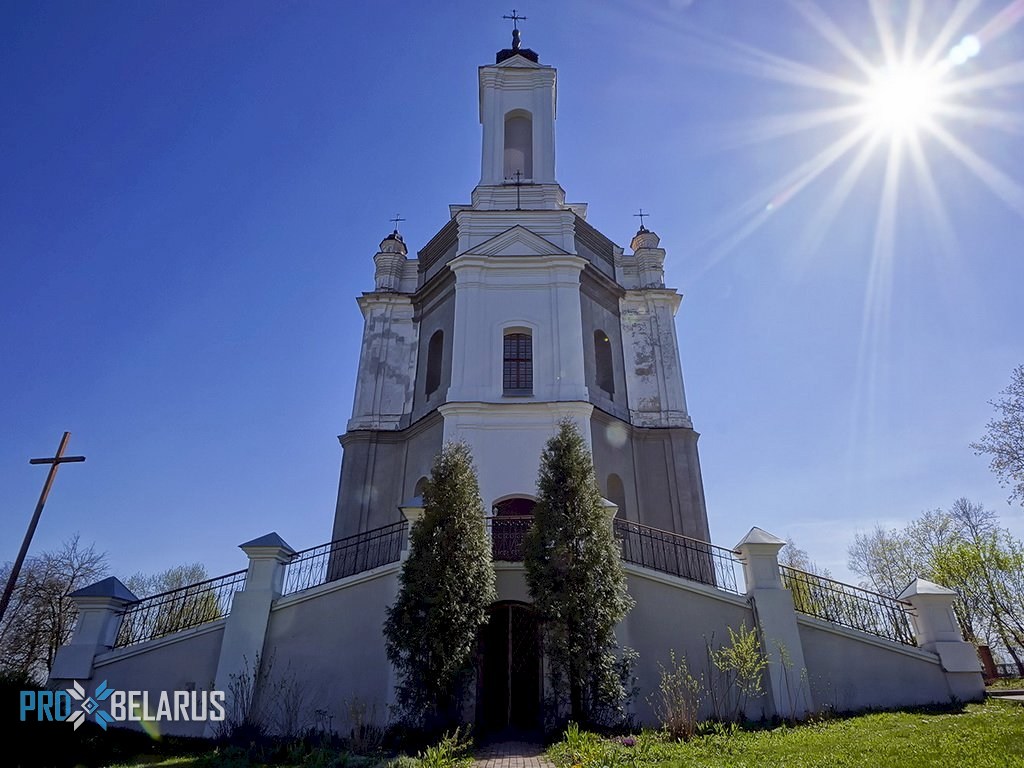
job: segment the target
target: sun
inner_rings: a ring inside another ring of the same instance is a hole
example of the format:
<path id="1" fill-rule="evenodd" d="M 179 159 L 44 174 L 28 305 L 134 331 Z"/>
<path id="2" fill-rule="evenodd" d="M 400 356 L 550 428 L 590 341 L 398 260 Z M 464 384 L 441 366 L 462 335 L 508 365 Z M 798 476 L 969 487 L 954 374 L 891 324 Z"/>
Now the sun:
<path id="1" fill-rule="evenodd" d="M 1024 124 L 1024 59 L 1010 33 L 1024 24 L 1024 0 L 910 0 L 828 4 L 843 16 L 835 20 L 814 0 L 789 0 L 783 4 L 797 13 L 821 39 L 797 47 L 807 58 L 753 46 L 738 38 L 692 35 L 688 48 L 726 69 L 790 89 L 783 104 L 799 93 L 803 109 L 766 114 L 715 137 L 725 148 L 778 142 L 795 160 L 714 222 L 699 245 L 705 271 L 710 269 L 802 195 L 809 197 L 798 217 L 784 218 L 791 263 L 804 270 L 831 256 L 827 235 L 833 223 L 856 215 L 865 232 L 846 252 L 863 260 L 864 287 L 860 343 L 856 352 L 854 424 L 871 426 L 877 392 L 888 366 L 898 262 L 906 255 L 937 254 L 936 265 L 956 265 L 972 250 L 962 245 L 947 206 L 948 181 L 964 168 L 1011 210 L 1024 218 L 1024 184 L 989 151 L 1015 156 Z M 958 207 L 973 190 L 966 188 L 949 197 Z M 970 206 L 987 205 L 987 200 L 970 196 Z M 909 222 L 918 223 L 911 241 Z"/>
<path id="2" fill-rule="evenodd" d="M 907 0 L 906 4 L 874 0 L 866 4 L 876 32 L 874 41 L 867 25 L 850 18 L 840 25 L 813 0 L 789 0 L 788 4 L 825 42 L 829 60 L 843 63 L 827 68 L 731 38 L 693 36 L 688 41 L 709 63 L 798 90 L 813 98 L 803 110 L 768 114 L 716 137 L 725 148 L 786 140 L 797 146 L 800 135 L 817 137 L 800 146 L 795 165 L 760 187 L 715 222 L 699 246 L 710 268 L 818 180 L 828 177 L 828 185 L 820 185 L 816 215 L 810 216 L 792 250 L 806 261 L 819 251 L 827 231 L 861 183 L 877 183 L 877 215 L 870 257 L 875 282 L 885 282 L 893 258 L 899 205 L 927 217 L 938 246 L 952 257 L 958 245 L 935 168 L 957 162 L 1011 209 L 1024 217 L 1024 185 L 987 156 L 981 134 L 1003 142 L 1024 132 L 1024 111 L 1016 107 L 1024 80 L 1024 60 L 997 42 L 1024 21 L 1024 0 L 990 0 L 1004 6 L 990 17 L 980 0 L 951 0 L 953 12 L 940 14 L 928 0 Z M 873 158 L 882 155 L 882 172 L 872 178 Z"/>
<path id="3" fill-rule="evenodd" d="M 865 123 L 874 131 L 895 139 L 906 138 L 931 125 L 942 106 L 941 71 L 937 68 L 927 67 L 915 61 L 886 66 L 874 73 L 861 96 Z"/>

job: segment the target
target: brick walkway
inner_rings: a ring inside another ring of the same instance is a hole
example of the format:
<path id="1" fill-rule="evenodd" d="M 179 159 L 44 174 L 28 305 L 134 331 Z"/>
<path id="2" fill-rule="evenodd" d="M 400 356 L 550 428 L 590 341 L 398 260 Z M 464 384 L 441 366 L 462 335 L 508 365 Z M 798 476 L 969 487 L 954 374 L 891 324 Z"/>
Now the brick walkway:
<path id="1" fill-rule="evenodd" d="M 491 744 L 481 749 L 475 755 L 474 768 L 552 768 L 552 764 L 544 756 L 543 746 L 526 742 L 510 741 Z"/>

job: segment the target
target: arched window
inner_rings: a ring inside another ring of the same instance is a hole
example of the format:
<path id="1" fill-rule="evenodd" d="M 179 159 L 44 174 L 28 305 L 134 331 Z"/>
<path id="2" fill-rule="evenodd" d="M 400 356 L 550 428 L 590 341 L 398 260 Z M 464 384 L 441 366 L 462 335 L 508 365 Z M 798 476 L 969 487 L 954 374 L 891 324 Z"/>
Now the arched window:
<path id="1" fill-rule="evenodd" d="M 625 496 L 623 483 L 621 479 L 618 475 L 613 473 L 608 476 L 606 485 L 607 489 L 607 499 L 618 505 L 618 510 L 615 518 L 626 519 Z"/>
<path id="2" fill-rule="evenodd" d="M 414 496 L 421 497 L 423 496 L 428 480 L 429 479 L 425 476 L 419 478 L 415 485 L 414 490 Z"/>
<path id="3" fill-rule="evenodd" d="M 595 330 L 594 335 L 594 353 L 596 369 L 596 381 L 598 386 L 610 396 L 614 394 L 614 380 L 611 345 L 609 338 L 603 330 Z"/>
<path id="4" fill-rule="evenodd" d="M 506 395 L 531 395 L 533 390 L 533 373 L 532 338 L 529 333 L 517 331 L 505 333 L 503 341 L 503 390 Z"/>
<path id="5" fill-rule="evenodd" d="M 516 171 L 520 171 L 520 180 L 532 179 L 532 121 L 528 112 L 516 111 L 506 115 L 504 127 L 504 175 L 506 179 L 516 180 Z"/>
<path id="6" fill-rule="evenodd" d="M 428 344 L 426 376 L 425 377 L 425 394 L 429 396 L 440 387 L 444 339 L 443 331 L 437 330 L 431 337 Z"/>

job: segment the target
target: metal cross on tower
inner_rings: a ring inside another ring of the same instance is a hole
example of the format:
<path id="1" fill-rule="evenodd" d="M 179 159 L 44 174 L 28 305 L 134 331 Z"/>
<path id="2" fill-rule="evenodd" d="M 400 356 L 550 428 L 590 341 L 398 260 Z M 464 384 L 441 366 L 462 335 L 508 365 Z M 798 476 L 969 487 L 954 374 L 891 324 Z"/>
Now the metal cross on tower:
<path id="1" fill-rule="evenodd" d="M 511 15 L 503 15 L 502 19 L 512 20 L 514 25 L 513 32 L 513 37 L 512 50 L 519 50 L 521 43 L 521 34 L 518 28 L 517 22 L 520 20 L 527 20 L 527 17 L 523 16 L 517 16 L 517 9 L 512 9 Z"/>
<path id="2" fill-rule="evenodd" d="M 64 432 L 55 456 L 51 458 L 38 458 L 30 459 L 30 464 L 49 464 L 50 468 L 48 474 L 20 550 L 12 569 L 0 603 L 0 620 L 2 620 L 14 590 L 15 585 L 46 501 L 60 464 L 84 462 L 85 456 L 63 456 L 70 436 L 70 432 Z"/>
<path id="3" fill-rule="evenodd" d="M 640 230 L 643 231 L 646 229 L 644 225 L 644 217 L 650 216 L 650 213 L 645 213 L 641 207 L 638 214 L 634 214 L 634 217 L 640 217 Z"/>
<path id="4" fill-rule="evenodd" d="M 394 217 L 389 220 L 394 224 L 394 230 L 397 234 L 398 230 L 398 223 L 407 220 L 403 218 L 397 212 Z"/>

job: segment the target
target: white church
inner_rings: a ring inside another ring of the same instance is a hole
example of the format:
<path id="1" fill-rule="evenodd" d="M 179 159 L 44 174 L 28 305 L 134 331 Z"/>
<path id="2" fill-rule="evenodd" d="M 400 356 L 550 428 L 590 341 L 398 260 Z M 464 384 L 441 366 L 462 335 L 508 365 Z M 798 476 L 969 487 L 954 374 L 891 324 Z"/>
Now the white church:
<path id="1" fill-rule="evenodd" d="M 579 424 L 588 441 L 636 606 L 617 629 L 619 644 L 637 650 L 635 720 L 656 725 L 652 702 L 671 651 L 697 669 L 713 646 L 742 626 L 755 627 L 769 660 L 763 697 L 747 706 L 748 717 L 800 717 L 812 712 L 979 699 L 984 691 L 976 650 L 964 641 L 952 612 L 953 592 L 918 579 L 896 600 L 778 565 L 782 540 L 756 527 L 732 549 L 711 545 L 695 432 L 685 397 L 675 318 L 682 296 L 664 283 L 665 253 L 656 234 L 641 225 L 627 251 L 587 222 L 587 204 L 568 202 L 555 174 L 557 71 L 521 45 L 517 31 L 510 47 L 478 71 L 482 144 L 480 178 L 467 203 L 450 205 L 448 219 L 413 258 L 397 229 L 383 239 L 374 258 L 374 285 L 357 299 L 365 321 L 351 420 L 342 435 L 343 461 L 331 542 L 297 552 L 275 531 L 240 545 L 249 564 L 237 572 L 140 601 L 113 577 L 75 593 L 80 618 L 74 636 L 56 657 L 50 684 L 152 691 L 225 689 L 263 662 L 255 677 L 257 702 L 273 729 L 271 692 L 289 684 L 305 691 L 305 726 L 326 722 L 345 735 L 355 709 L 382 726 L 388 722 L 396 683 L 383 646 L 384 610 L 394 602 L 411 526 L 422 513 L 419 495 L 436 453 L 447 440 L 464 440 L 474 455 L 492 543 L 499 596 L 475 654 L 476 682 L 463 711 L 480 732 L 534 731 L 544 723 L 545 664 L 521 560 L 521 543 L 533 508 L 540 453 L 563 417 Z M 204 723 L 162 723 L 161 731 L 199 736 L 210 732 Z"/>

